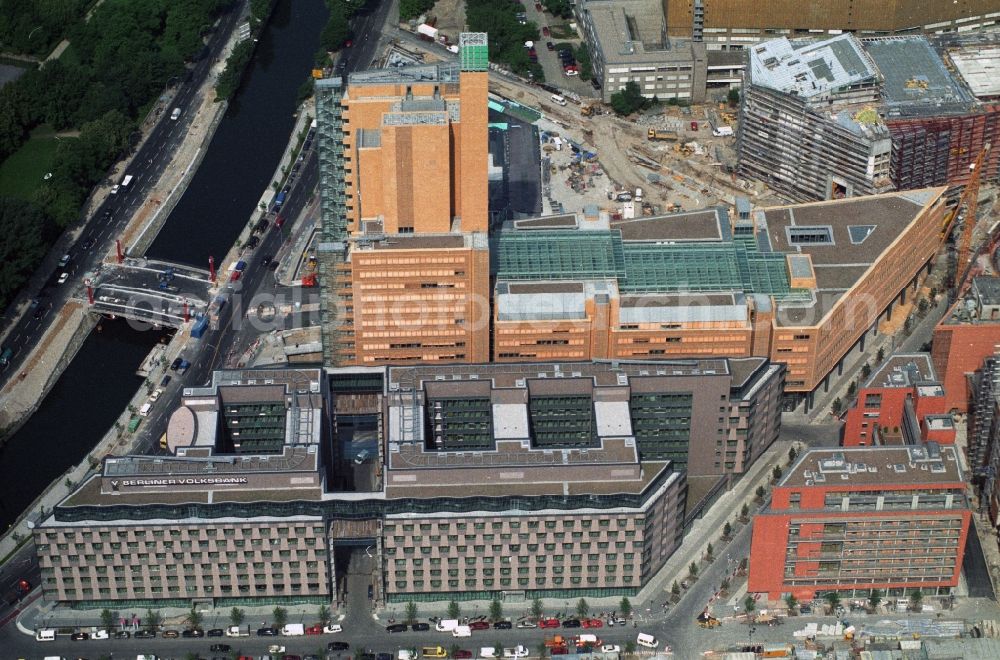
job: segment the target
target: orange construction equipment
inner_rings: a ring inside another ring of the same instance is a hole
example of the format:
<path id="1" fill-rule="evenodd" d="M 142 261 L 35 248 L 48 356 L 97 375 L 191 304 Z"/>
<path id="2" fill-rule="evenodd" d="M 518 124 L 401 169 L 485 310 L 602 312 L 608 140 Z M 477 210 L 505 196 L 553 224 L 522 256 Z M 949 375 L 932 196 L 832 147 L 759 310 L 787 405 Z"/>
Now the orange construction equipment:
<path id="1" fill-rule="evenodd" d="M 955 209 L 947 223 L 949 232 L 951 226 L 963 207 L 965 208 L 964 223 L 961 233 L 957 242 L 955 278 L 956 288 L 956 297 L 960 297 L 964 292 L 971 279 L 978 253 L 970 256 L 972 240 L 977 221 L 977 211 L 982 167 L 986 156 L 990 149 L 990 144 L 986 143 L 974 163 L 970 165 L 971 175 Z"/>
<path id="2" fill-rule="evenodd" d="M 301 286 L 305 288 L 311 288 L 317 286 L 317 278 L 316 274 L 310 274 L 302 278 L 301 282 Z"/>

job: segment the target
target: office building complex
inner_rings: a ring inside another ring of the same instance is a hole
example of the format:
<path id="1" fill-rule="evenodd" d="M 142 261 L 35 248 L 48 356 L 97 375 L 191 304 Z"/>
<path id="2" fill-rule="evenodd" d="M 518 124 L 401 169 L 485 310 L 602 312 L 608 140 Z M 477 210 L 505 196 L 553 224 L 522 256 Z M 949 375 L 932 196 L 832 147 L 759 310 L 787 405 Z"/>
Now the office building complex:
<path id="1" fill-rule="evenodd" d="M 1000 343 L 1000 277 L 974 277 L 967 297 L 958 301 L 934 329 L 932 344 L 932 357 L 936 371 L 941 377 L 946 392 L 946 411 L 967 412 L 973 392 L 971 385 L 973 374 L 982 367 L 984 360 L 994 355 Z"/>
<path id="2" fill-rule="evenodd" d="M 485 361 L 489 356 L 488 321 L 489 289 L 487 155 L 487 51 L 486 34 L 462 34 L 460 65 L 444 64 L 352 73 L 346 81 L 330 79 L 317 82 L 317 111 L 322 203 L 322 241 L 319 247 L 325 359 L 328 364 L 357 364 Z"/>
<path id="3" fill-rule="evenodd" d="M 970 406 L 968 422 L 967 459 L 973 483 L 977 486 L 980 511 L 987 512 L 995 530 L 1000 526 L 1000 482 L 997 478 L 1000 473 L 1000 355 L 995 353 L 983 360 L 983 366 L 972 375 L 972 400 Z"/>
<path id="4" fill-rule="evenodd" d="M 978 100 L 989 97 L 993 89 L 982 74 L 996 58 L 987 44 L 956 38 L 899 37 L 859 40 L 849 33 L 818 40 L 775 39 L 749 49 L 738 140 L 740 171 L 798 200 L 832 199 L 896 189 L 901 190 L 943 185 L 961 185 L 969 181 L 970 167 L 1000 128 L 1000 105 Z M 1000 156 L 989 153 L 981 177 L 996 179 Z M 957 73 L 955 62 L 963 62 L 973 84 L 967 84 Z"/>
<path id="5" fill-rule="evenodd" d="M 805 453 L 773 490 L 771 502 L 762 513 L 754 517 L 747 590 L 776 601 L 789 593 L 804 602 L 834 590 L 844 597 L 866 598 L 876 588 L 885 596 L 906 597 L 915 589 L 926 595 L 949 595 L 958 584 L 971 515 L 965 493 L 965 482 L 954 448 L 929 443 L 919 446 L 811 450 Z"/>
<path id="6" fill-rule="evenodd" d="M 843 446 L 915 445 L 931 441 L 941 444 L 955 444 L 955 423 L 946 408 L 944 389 L 938 382 L 929 353 L 891 355 L 858 390 L 856 404 L 846 413 L 842 441 Z"/>
<path id="7" fill-rule="evenodd" d="M 685 524 L 689 471 L 705 497 L 749 465 L 778 437 L 783 366 L 752 358 L 646 362 L 336 368 L 328 374 L 318 369 L 280 369 L 215 372 L 210 387 L 186 388 L 166 430 L 170 456 L 106 457 L 100 470 L 61 501 L 34 531 L 46 600 L 99 606 L 188 605 L 192 599 L 209 599 L 217 605 L 329 602 L 343 594 L 345 576 L 337 554 L 372 547 L 380 558 L 371 582 L 375 601 L 635 595 L 679 546 Z"/>
<path id="8" fill-rule="evenodd" d="M 609 102 L 612 95 L 623 89 L 628 82 L 635 82 L 645 98 L 672 99 L 695 103 L 704 102 L 706 85 L 706 54 L 704 45 L 691 39 L 667 38 L 665 29 L 663 9 L 658 0 L 582 0 L 576 4 L 576 12 L 591 55 L 594 78 L 601 83 L 603 102 Z"/>
<path id="9" fill-rule="evenodd" d="M 826 33 L 852 32 L 862 36 L 879 36 L 898 33 L 967 31 L 995 26 L 1000 20 L 1000 11 L 993 0 L 966 0 L 962 2 L 926 2 L 922 0 L 890 0 L 881 2 L 850 0 L 827 0 L 809 5 L 807 11 L 797 0 L 777 0 L 762 4 L 753 0 L 663 0 L 668 35 L 679 37 L 693 37 L 704 41 L 710 50 L 745 49 L 758 42 L 780 36 L 803 37 Z"/>
<path id="10" fill-rule="evenodd" d="M 682 357 L 762 356 L 787 365 L 786 404 L 810 403 L 812 392 L 825 384 L 832 371 L 843 369 L 843 357 L 856 347 L 863 351 L 867 335 L 876 331 L 878 318 L 891 315 L 893 302 L 906 294 L 941 245 L 940 229 L 945 209 L 940 188 L 844 200 L 747 211 L 735 220 L 723 209 L 612 221 L 605 215 L 566 215 L 514 221 L 498 238 L 494 295 L 493 358 L 502 362 L 550 360 L 663 359 Z"/>

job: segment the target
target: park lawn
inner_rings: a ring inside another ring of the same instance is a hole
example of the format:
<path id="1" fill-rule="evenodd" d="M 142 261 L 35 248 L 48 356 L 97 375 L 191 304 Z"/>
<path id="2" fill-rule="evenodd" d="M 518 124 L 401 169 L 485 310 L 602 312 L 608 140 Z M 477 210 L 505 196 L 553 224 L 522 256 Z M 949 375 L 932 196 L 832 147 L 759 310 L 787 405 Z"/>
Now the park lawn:
<path id="1" fill-rule="evenodd" d="M 569 23 L 561 23 L 559 24 L 550 25 L 550 34 L 553 39 L 577 39 L 579 36 L 577 32 L 570 27 Z"/>
<path id="2" fill-rule="evenodd" d="M 0 166 L 0 195 L 9 196 L 30 200 L 36 187 L 43 183 L 43 176 L 50 171 L 55 158 L 58 142 L 52 129 L 44 125 L 33 130 L 29 139 L 19 150 L 6 159 Z"/>

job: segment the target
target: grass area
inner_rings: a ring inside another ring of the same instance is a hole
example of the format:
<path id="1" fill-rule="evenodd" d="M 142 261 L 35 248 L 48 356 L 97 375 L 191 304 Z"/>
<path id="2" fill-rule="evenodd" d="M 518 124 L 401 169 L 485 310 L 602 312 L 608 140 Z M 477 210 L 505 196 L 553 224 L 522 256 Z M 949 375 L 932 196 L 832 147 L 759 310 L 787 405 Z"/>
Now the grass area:
<path id="1" fill-rule="evenodd" d="M 576 31 L 571 29 L 568 23 L 560 23 L 562 24 L 550 25 L 550 33 L 552 38 L 559 39 L 577 39 L 579 36 Z"/>
<path id="2" fill-rule="evenodd" d="M 0 195 L 16 197 L 21 199 L 30 200 L 36 187 L 43 182 L 43 176 L 50 171 L 54 161 L 58 142 L 52 129 L 46 124 L 35 129 L 26 143 L 0 165 Z"/>

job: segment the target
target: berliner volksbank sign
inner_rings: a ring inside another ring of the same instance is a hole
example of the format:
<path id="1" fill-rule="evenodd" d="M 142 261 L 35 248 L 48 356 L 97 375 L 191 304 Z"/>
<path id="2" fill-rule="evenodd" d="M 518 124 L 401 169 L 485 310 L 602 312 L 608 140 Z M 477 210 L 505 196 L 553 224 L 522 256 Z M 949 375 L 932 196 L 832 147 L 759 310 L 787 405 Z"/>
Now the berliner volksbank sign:
<path id="1" fill-rule="evenodd" d="M 245 477 L 193 477 L 187 478 L 148 479 L 116 480 L 111 481 L 112 488 L 127 487 L 170 486 L 209 485 L 234 485 L 247 484 L 249 480 Z"/>

